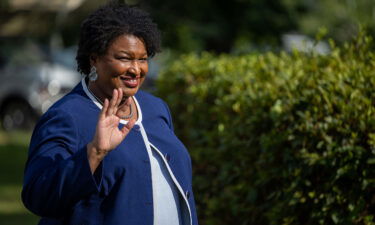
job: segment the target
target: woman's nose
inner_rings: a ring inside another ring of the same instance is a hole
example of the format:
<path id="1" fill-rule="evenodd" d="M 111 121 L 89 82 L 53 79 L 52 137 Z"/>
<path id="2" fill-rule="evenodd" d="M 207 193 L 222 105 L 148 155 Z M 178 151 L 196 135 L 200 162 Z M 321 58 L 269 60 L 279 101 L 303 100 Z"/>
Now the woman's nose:
<path id="1" fill-rule="evenodd" d="M 133 74 L 137 76 L 140 76 L 141 71 L 140 66 L 136 60 L 133 60 L 128 70 L 128 72 Z"/>

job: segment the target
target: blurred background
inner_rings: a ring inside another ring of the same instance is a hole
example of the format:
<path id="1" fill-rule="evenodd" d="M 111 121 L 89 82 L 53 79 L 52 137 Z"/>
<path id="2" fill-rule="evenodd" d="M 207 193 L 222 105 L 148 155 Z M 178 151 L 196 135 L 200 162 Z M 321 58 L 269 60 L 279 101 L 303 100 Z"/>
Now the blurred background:
<path id="1" fill-rule="evenodd" d="M 47 110 L 50 105 L 70 90 L 81 79 L 81 75 L 76 72 L 75 53 L 80 24 L 88 14 L 107 1 L 104 0 L 0 0 L 0 121 L 1 125 L 0 138 L 0 224 L 36 224 L 37 218 L 25 210 L 20 200 L 20 192 L 22 185 L 22 173 L 27 154 L 27 148 L 33 126 L 40 115 Z M 144 88 L 157 93 L 156 83 L 160 71 L 169 67 L 176 59 L 185 54 L 200 54 L 205 51 L 217 55 L 224 54 L 234 56 L 250 54 L 262 54 L 268 52 L 291 52 L 294 48 L 303 51 L 312 51 L 322 55 L 328 55 L 332 49 L 327 40 L 332 40 L 339 45 L 350 40 L 358 34 L 361 27 L 365 27 L 369 36 L 375 36 L 375 0 L 198 0 L 181 1 L 169 0 L 129 0 L 125 3 L 138 6 L 149 12 L 162 31 L 163 52 L 151 60 L 149 78 Z M 207 216 L 200 215 L 208 221 Z"/>

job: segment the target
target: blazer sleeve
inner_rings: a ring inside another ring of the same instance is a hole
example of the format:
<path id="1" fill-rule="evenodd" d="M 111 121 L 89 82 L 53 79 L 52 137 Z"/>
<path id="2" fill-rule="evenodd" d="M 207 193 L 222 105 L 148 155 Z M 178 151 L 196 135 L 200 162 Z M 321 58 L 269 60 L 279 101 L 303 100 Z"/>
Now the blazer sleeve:
<path id="1" fill-rule="evenodd" d="M 167 117 L 167 122 L 169 127 L 173 132 L 174 130 L 174 128 L 171 114 L 170 110 L 166 102 L 160 99 L 160 100 L 162 103 L 166 111 Z"/>
<path id="2" fill-rule="evenodd" d="M 93 176 L 91 172 L 87 156 L 86 145 L 79 147 L 79 136 L 72 117 L 67 113 L 61 110 L 51 110 L 43 116 L 37 125 L 33 133 L 29 149 L 29 156 L 26 164 L 24 178 L 24 184 L 22 192 L 22 200 L 25 206 L 31 211 L 39 216 L 59 218 L 70 212 L 74 204 L 94 193 L 98 193 L 99 191 L 102 173 L 102 164 Z"/>

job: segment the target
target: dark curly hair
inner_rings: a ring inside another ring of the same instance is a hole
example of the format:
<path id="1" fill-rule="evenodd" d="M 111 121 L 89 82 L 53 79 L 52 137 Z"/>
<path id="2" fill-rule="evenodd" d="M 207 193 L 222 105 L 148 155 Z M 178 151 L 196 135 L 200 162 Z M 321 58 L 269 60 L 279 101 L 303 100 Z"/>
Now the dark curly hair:
<path id="1" fill-rule="evenodd" d="M 161 50 L 160 48 L 161 42 L 160 32 L 157 26 L 150 17 L 149 14 L 137 8 L 128 6 L 124 3 L 111 1 L 93 12 L 88 18 L 84 20 L 81 26 L 81 30 L 76 59 L 78 67 L 77 70 L 82 74 L 89 74 L 90 70 L 90 58 L 92 54 L 102 55 L 105 54 L 110 44 L 120 35 L 127 34 L 133 35 L 143 40 L 146 46 L 148 56 L 151 57 Z"/>

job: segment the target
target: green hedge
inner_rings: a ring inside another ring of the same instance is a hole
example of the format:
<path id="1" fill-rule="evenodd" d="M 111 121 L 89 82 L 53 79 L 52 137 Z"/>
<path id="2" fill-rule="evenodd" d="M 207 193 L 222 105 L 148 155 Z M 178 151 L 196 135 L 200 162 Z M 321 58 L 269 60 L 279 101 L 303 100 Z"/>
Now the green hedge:
<path id="1" fill-rule="evenodd" d="M 300 224 L 375 224 L 375 91 L 375 54 L 371 49 L 373 45 L 371 38 L 361 34 L 356 40 L 341 47 L 336 47 L 331 42 L 332 50 L 328 56 L 298 53 L 269 53 L 238 56 L 222 55 L 218 56 L 207 53 L 186 55 L 177 60 L 163 72 L 158 82 L 158 95 L 167 100 L 173 114 L 176 132 L 188 147 L 193 160 L 194 188 L 200 223 L 208 225 L 247 224 L 261 225 Z"/>

